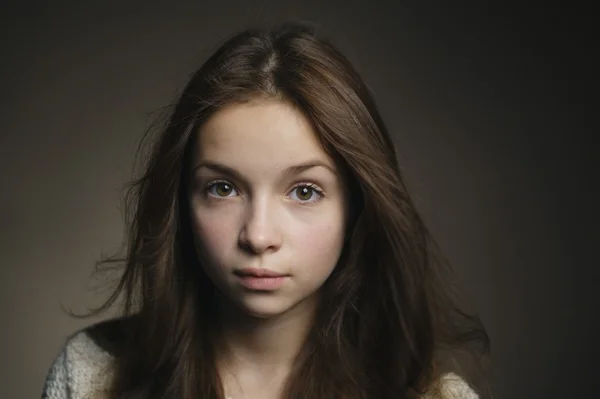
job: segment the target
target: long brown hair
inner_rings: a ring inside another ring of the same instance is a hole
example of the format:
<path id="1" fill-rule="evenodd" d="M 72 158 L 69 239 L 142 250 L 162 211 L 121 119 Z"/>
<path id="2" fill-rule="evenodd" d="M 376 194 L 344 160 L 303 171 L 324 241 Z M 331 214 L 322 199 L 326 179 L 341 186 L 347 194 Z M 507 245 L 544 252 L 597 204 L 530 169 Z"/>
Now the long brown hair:
<path id="1" fill-rule="evenodd" d="M 402 179 L 392 141 L 368 88 L 346 58 L 327 41 L 316 37 L 314 30 L 305 25 L 288 24 L 269 30 L 246 30 L 234 36 L 218 49 L 191 78 L 154 141 L 142 175 L 130 185 L 126 198 L 128 206 L 126 256 L 104 259 L 98 266 L 124 265 L 117 288 L 96 314 L 123 298 L 123 317 L 101 331 L 114 355 L 114 379 L 111 386 L 112 398 L 223 398 L 223 391 L 215 364 L 214 288 L 200 265 L 193 246 L 187 197 L 191 152 L 202 123 L 224 106 L 260 98 L 273 98 L 288 102 L 304 113 L 311 122 L 323 146 L 347 174 L 353 211 L 351 224 L 341 258 L 325 285 L 323 301 L 298 365 L 287 383 L 285 398 L 393 399 L 415 397 L 433 389 L 443 373 L 452 370 L 471 382 L 468 372 L 479 369 L 490 342 L 479 318 L 467 312 L 458 301 L 451 284 L 451 272 L 418 213 Z"/>

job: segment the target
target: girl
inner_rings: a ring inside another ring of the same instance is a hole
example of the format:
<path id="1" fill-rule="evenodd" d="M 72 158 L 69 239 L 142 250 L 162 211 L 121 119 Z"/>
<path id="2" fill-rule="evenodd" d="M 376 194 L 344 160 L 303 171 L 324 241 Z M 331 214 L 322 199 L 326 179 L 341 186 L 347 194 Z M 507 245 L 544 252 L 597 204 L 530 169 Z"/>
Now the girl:
<path id="1" fill-rule="evenodd" d="M 44 389 L 44 398 L 157 398 L 206 399 L 337 398 L 351 399 L 448 398 L 477 398 L 473 376 L 488 348 L 488 337 L 478 318 L 462 311 L 446 284 L 450 277 L 400 175 L 393 144 L 368 89 L 348 61 L 330 43 L 316 38 L 310 27 L 288 24 L 270 31 L 248 30 L 229 39 L 190 79 L 155 144 L 143 174 L 131 187 L 127 197 L 131 210 L 125 267 L 116 291 L 98 313 L 123 296 L 123 317 L 90 327 L 71 336 L 51 368 Z M 115 258 L 100 263 L 107 265 L 120 261 Z"/>

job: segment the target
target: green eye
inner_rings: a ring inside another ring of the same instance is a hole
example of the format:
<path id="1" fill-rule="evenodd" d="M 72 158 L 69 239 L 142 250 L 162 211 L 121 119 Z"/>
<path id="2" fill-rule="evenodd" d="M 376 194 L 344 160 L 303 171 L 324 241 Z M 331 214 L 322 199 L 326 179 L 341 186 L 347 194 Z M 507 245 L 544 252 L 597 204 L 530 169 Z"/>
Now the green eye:
<path id="1" fill-rule="evenodd" d="M 216 189 L 216 193 L 220 196 L 227 196 L 232 192 L 232 188 L 229 184 L 225 183 L 218 183 L 215 185 Z"/>
<path id="2" fill-rule="evenodd" d="M 305 184 L 301 184 L 293 188 L 290 194 L 290 198 L 304 204 L 313 203 L 323 198 L 323 191 L 319 189 L 316 185 L 307 183 Z"/>
<path id="3" fill-rule="evenodd" d="M 307 201 L 310 200 L 313 194 L 314 190 L 309 187 L 303 186 L 301 187 L 297 187 L 295 190 L 297 198 L 303 201 Z"/>
<path id="4" fill-rule="evenodd" d="M 219 198 L 223 198 L 237 195 L 236 194 L 236 191 L 232 184 L 224 181 L 217 181 L 208 184 L 206 190 L 208 195 Z"/>

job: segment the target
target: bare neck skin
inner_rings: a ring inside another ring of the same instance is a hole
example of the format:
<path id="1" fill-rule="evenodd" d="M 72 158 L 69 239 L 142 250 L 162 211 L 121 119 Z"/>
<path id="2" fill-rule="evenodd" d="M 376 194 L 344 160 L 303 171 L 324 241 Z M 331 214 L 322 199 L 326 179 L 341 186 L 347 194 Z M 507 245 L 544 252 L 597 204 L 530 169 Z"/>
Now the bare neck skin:
<path id="1" fill-rule="evenodd" d="M 218 355 L 218 365 L 227 397 L 233 399 L 278 398 L 281 394 L 287 379 L 295 365 L 297 357 L 308 335 L 313 322 L 316 306 L 316 298 L 308 298 L 283 314 L 267 319 L 253 317 L 242 312 L 236 306 L 229 303 L 221 307 L 221 343 Z"/>

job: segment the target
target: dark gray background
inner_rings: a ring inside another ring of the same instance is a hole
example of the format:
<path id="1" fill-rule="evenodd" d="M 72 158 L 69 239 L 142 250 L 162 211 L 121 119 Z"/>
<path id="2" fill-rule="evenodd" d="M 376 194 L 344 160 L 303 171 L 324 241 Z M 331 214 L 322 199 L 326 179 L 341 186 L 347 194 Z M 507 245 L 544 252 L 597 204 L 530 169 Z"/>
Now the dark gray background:
<path id="1" fill-rule="evenodd" d="M 591 39 L 592 13 L 590 9 L 515 6 L 457 7 L 454 2 L 418 7 L 397 2 L 319 2 L 244 1 L 135 3 L 66 1 L 43 4 L 2 2 L 2 103 L 0 123 L 0 295 L 3 320 L 1 331 L 1 396 L 9 398 L 38 397 L 49 366 L 67 335 L 91 322 L 71 320 L 59 310 L 60 300 L 79 311 L 98 303 L 99 296 L 89 292 L 88 276 L 101 253 L 117 251 L 122 237 L 122 220 L 118 206 L 121 185 L 130 177 L 135 145 L 151 119 L 150 112 L 172 101 L 192 71 L 231 33 L 254 23 L 306 20 L 314 22 L 349 56 L 371 86 L 398 147 L 402 165 L 419 207 L 455 268 L 467 295 L 481 314 L 493 341 L 494 389 L 498 398 L 543 398 L 594 397 L 598 387 L 595 296 L 598 234 L 595 227 L 597 148 L 592 145 L 592 106 L 597 94 L 597 74 L 592 55 L 598 44 Z"/>

